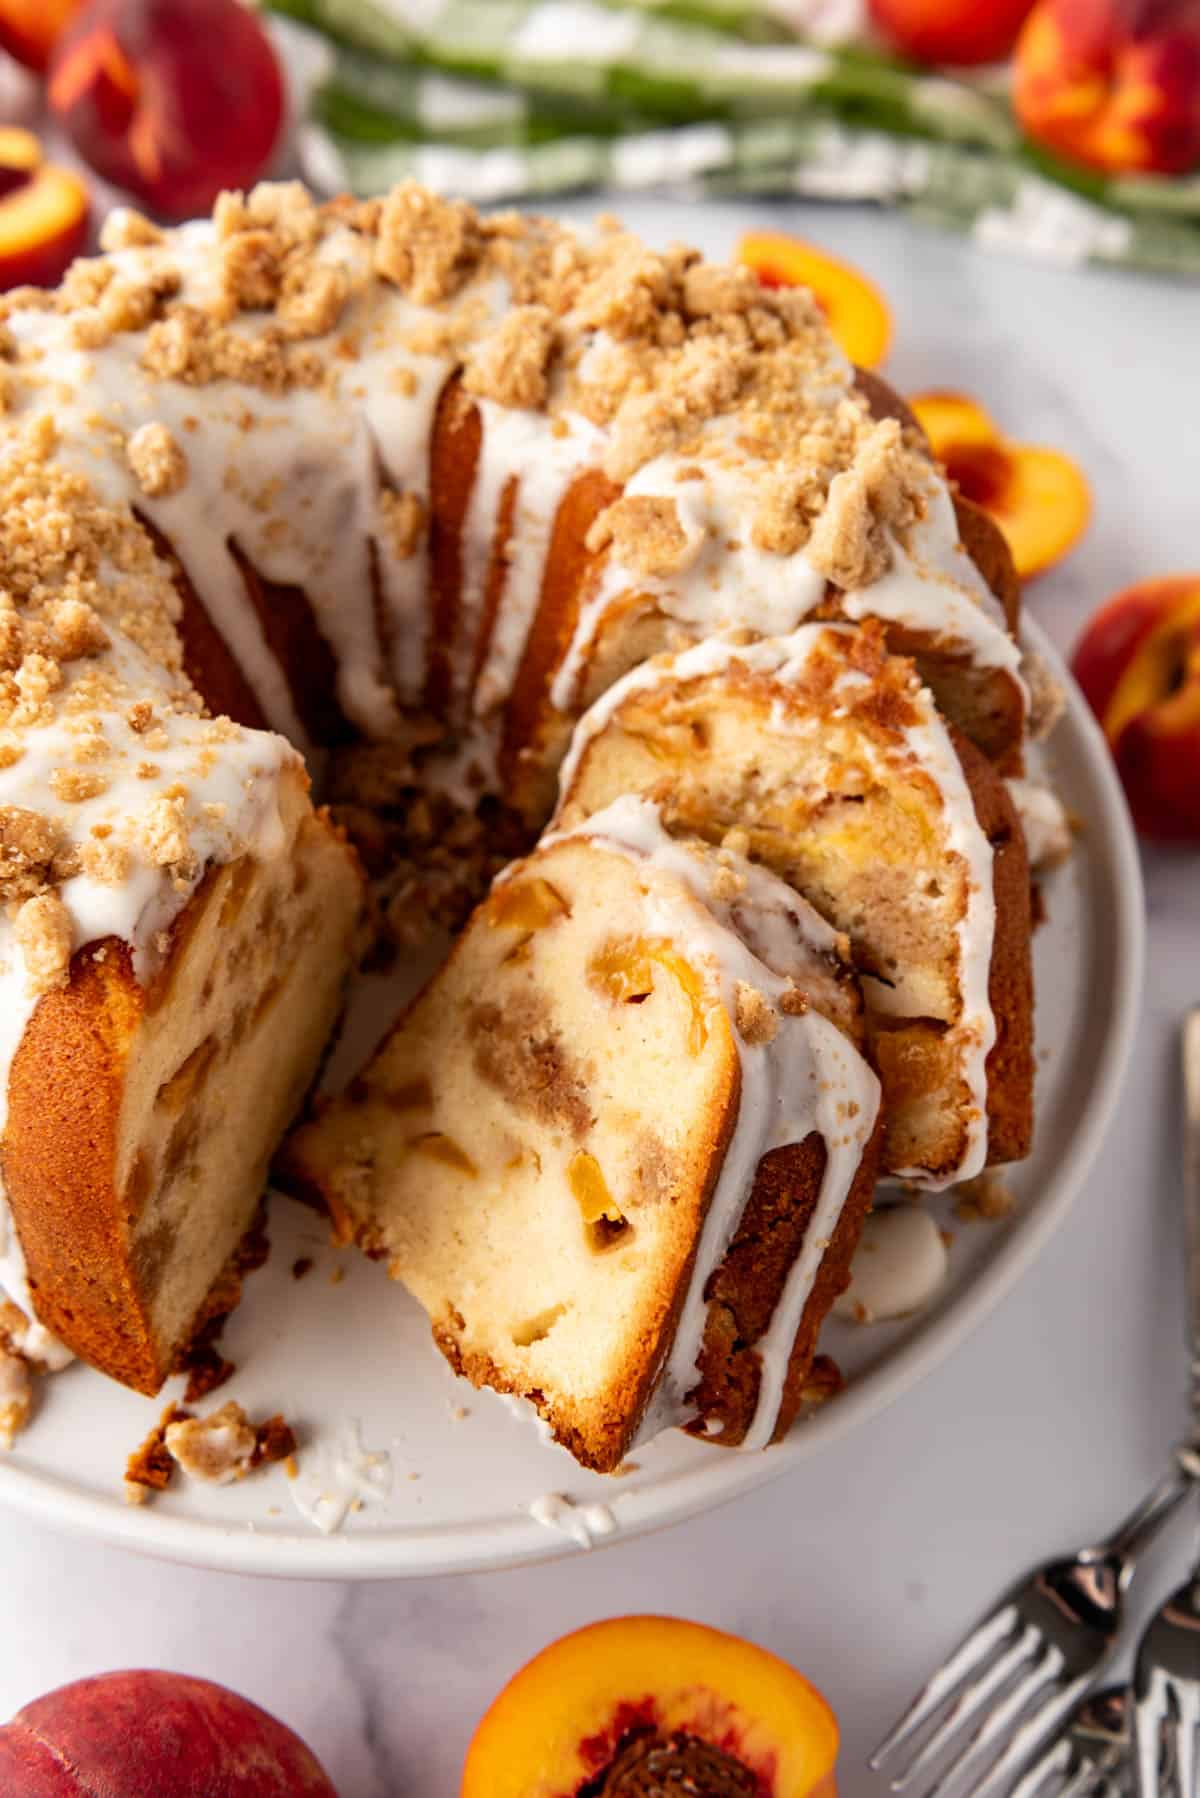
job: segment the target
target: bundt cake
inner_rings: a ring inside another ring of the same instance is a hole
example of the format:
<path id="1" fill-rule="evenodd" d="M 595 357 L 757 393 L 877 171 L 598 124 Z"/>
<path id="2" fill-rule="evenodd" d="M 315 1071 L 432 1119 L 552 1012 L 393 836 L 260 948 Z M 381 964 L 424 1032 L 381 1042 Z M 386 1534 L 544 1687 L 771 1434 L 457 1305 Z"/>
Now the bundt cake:
<path id="1" fill-rule="evenodd" d="M 996 944 L 1023 928 L 1000 891 L 1002 869 L 1019 868 L 1019 838 L 990 773 L 1016 779 L 1039 694 L 1016 645 L 1016 589 L 1000 538 L 973 509 L 953 499 L 904 407 L 845 363 L 807 292 L 761 290 L 748 270 L 710 266 L 684 248 L 657 255 L 612 226 L 584 240 L 545 220 L 478 214 L 409 185 L 376 202 L 317 205 L 296 185 L 222 196 L 213 218 L 167 232 L 130 212 L 109 219 L 100 256 L 75 263 L 58 291 L 20 290 L 0 300 L 0 1174 L 8 1209 L 3 1284 L 30 1320 L 117 1378 L 153 1390 L 228 1281 L 273 1143 L 312 1077 L 337 1011 L 367 870 L 373 921 L 399 939 L 427 913 L 461 919 L 499 864 L 528 849 L 553 809 L 557 771 L 581 713 L 646 660 L 734 630 L 778 640 L 814 619 L 840 624 L 846 656 L 909 670 L 869 682 L 932 721 L 935 703 L 957 731 L 950 754 L 976 809 L 925 802 L 928 880 L 966 891 L 948 817 L 990 841 Z M 969 992 L 949 974 L 918 999 L 902 944 L 899 970 L 867 965 L 863 929 L 849 931 L 871 989 L 867 1045 L 888 1085 L 889 1160 L 938 1178 L 977 1159 L 983 1129 L 955 1100 L 961 1143 L 935 1156 L 927 1120 L 962 1073 Z M 1018 942 L 1004 987 L 1001 1031 L 971 1089 L 996 1154 L 1021 1152 L 1028 1134 L 1027 1005 Z M 566 859 L 634 865 L 573 839 Z M 926 1005 L 921 1055 L 907 1055 L 908 1020 Z M 883 992 L 902 992 L 902 1027 L 885 1025 Z M 312 810 L 300 755 L 334 814 Z M 587 780 L 614 739 L 592 731 Z"/>
<path id="2" fill-rule="evenodd" d="M 611 1472 L 642 1425 L 649 1435 L 680 1421 L 722 1441 L 763 1447 L 796 1416 L 821 1320 L 843 1286 L 877 1173 L 879 1083 L 861 1054 L 861 996 L 839 935 L 774 875 L 729 850 L 667 835 L 649 803 L 625 797 L 573 832 L 550 837 L 497 881 L 437 973 L 342 1100 L 291 1138 L 286 1173 L 328 1205 L 339 1231 L 382 1258 L 425 1306 L 446 1357 L 473 1381 L 531 1400 L 555 1434 L 585 1465 Z"/>
<path id="3" fill-rule="evenodd" d="M 975 1176 L 988 1162 L 1017 1160 L 1028 1152 L 1032 1127 L 1032 1010 L 1030 882 L 1021 829 L 1006 785 L 981 753 L 942 718 L 909 661 L 887 653 L 880 629 L 808 624 L 784 638 L 718 639 L 640 666 L 613 686 L 582 720 L 563 770 L 558 822 L 569 829 L 622 794 L 643 793 L 656 800 L 669 827 L 719 840 L 731 829 L 743 833 L 750 855 L 774 869 L 849 936 L 864 988 L 871 1053 L 884 1083 L 885 1171 L 931 1187 Z"/>

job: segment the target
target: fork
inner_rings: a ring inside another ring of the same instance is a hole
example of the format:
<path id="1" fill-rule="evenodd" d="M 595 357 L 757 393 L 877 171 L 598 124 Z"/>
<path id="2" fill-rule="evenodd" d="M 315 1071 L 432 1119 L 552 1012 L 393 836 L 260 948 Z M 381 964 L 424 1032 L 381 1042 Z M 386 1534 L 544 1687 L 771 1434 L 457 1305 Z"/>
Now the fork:
<path id="1" fill-rule="evenodd" d="M 909 1763 L 890 1780 L 893 1791 L 905 1790 L 955 1745 L 960 1745 L 955 1760 L 927 1797 L 944 1798 L 988 1750 L 1000 1753 L 966 1790 L 976 1798 L 998 1798 L 1045 1736 L 1063 1723 L 1110 1655 L 1122 1625 L 1125 1595 L 1141 1555 L 1194 1486 L 1190 1457 L 1184 1455 L 1112 1537 L 1071 1557 L 1047 1562 L 1017 1583 L 936 1671 L 868 1762 L 877 1771 L 900 1748 L 917 1736 L 941 1712 L 945 1713 Z"/>
<path id="2" fill-rule="evenodd" d="M 1132 1740 L 1133 1700 L 1127 1689 L 1116 1687 L 1092 1693 L 1082 1700 L 1057 1737 L 1014 1789 L 1011 1798 L 1049 1798 L 1048 1781 L 1057 1778 L 1056 1798 L 1125 1798 L 1133 1775 Z M 1160 1780 L 1169 1777 L 1171 1743 L 1160 1735 L 1158 1763 Z"/>
<path id="3" fill-rule="evenodd" d="M 1151 1620 L 1142 1636 L 1135 1663 L 1136 1732 L 1139 1790 L 1145 1798 L 1155 1798 L 1161 1789 L 1155 1770 L 1154 1743 L 1165 1725 L 1173 1736 L 1178 1788 L 1181 1798 L 1195 1798 L 1197 1762 L 1197 1731 L 1200 1727 L 1200 1564 L 1196 1565 L 1188 1581 L 1172 1594 Z M 1193 1407 L 1200 1418 L 1200 1012 L 1198 1008 L 1186 1016 L 1183 1029 L 1184 1183 Z M 1200 1441 L 1195 1438 L 1189 1455 L 1200 1473 Z"/>
<path id="4" fill-rule="evenodd" d="M 1136 1760 L 1140 1798 L 1159 1798 L 1172 1788 L 1163 1782 L 1156 1765 L 1156 1745 L 1165 1729 L 1172 1740 L 1179 1798 L 1196 1798 L 1197 1752 L 1196 1739 L 1200 1721 L 1200 1568 L 1196 1568 L 1188 1582 L 1169 1597 L 1147 1626 L 1139 1645 L 1134 1673 Z"/>

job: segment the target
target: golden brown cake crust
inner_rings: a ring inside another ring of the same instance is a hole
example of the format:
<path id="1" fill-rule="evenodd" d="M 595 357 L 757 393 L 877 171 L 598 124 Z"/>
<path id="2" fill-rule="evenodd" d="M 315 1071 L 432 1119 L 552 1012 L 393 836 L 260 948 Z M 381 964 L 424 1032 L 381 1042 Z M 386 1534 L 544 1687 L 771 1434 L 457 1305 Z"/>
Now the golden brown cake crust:
<path id="1" fill-rule="evenodd" d="M 79 951 L 72 961 L 70 986 L 44 994 L 14 1058 L 9 1087 L 9 1113 L 2 1152 L 4 1181 L 27 1263 L 39 1320 L 75 1352 L 137 1390 L 154 1394 L 168 1371 L 157 1358 L 131 1255 L 128 1202 L 114 1187 L 126 1061 L 148 998 L 134 977 L 128 947 L 111 939 Z"/>
<path id="2" fill-rule="evenodd" d="M 826 1163 L 826 1150 L 820 1138 L 812 1135 L 804 1142 L 768 1153 L 759 1164 L 746 1210 L 725 1258 L 708 1284 L 709 1310 L 698 1367 L 701 1377 L 695 1400 L 702 1420 L 692 1431 L 722 1446 L 741 1444 L 753 1420 L 759 1395 L 760 1366 L 755 1344 L 767 1329 L 810 1225 Z M 821 1262 L 792 1349 L 773 1441 L 784 1438 L 799 1414 L 815 1357 L 820 1328 L 837 1296 L 849 1285 L 852 1259 L 872 1203 L 879 1172 L 884 1130 L 879 1118 Z M 719 1434 L 703 1428 L 709 1418 L 722 1425 Z"/>

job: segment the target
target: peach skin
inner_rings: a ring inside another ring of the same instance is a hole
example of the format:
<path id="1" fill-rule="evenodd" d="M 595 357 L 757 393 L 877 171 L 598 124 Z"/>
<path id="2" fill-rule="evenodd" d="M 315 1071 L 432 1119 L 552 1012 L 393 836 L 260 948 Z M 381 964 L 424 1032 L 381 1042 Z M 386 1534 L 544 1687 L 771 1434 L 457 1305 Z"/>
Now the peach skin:
<path id="1" fill-rule="evenodd" d="M 46 69 L 58 38 L 82 5 L 82 0 L 0 0 L 0 46 L 22 63 L 41 73 Z"/>
<path id="2" fill-rule="evenodd" d="M 765 232 L 745 234 L 738 245 L 738 260 L 753 269 L 765 286 L 806 286 L 813 292 L 834 337 L 851 361 L 867 369 L 883 361 L 891 340 L 891 319 L 887 304 L 878 288 L 856 269 L 812 245 L 789 235 Z"/>
<path id="3" fill-rule="evenodd" d="M 232 1691 L 208 1681 L 156 1670 L 111 1671 L 61 1687 L 24 1706 L 0 1731 L 0 1792 L 30 1798 L 131 1798 L 154 1794 L 165 1798 L 305 1798 L 337 1798 L 337 1792 L 306 1745 L 280 1721 Z"/>
<path id="4" fill-rule="evenodd" d="M 460 1798 L 615 1798 L 617 1794 L 673 1789 L 720 1794 L 722 1798 L 834 1798 L 838 1729 L 829 1705 L 809 1683 L 776 1657 L 740 1638 L 691 1622 L 653 1615 L 610 1619 L 566 1636 L 545 1649 L 509 1682 L 480 1722 L 467 1752 Z"/>
<path id="5" fill-rule="evenodd" d="M 1028 579 L 1055 563 L 1074 545 L 1088 523 L 1091 509 L 1090 489 L 1078 466 L 1061 452 L 1007 439 L 982 407 L 965 395 L 949 391 L 930 391 L 910 397 L 909 403 L 934 451 L 963 496 L 992 517 L 1006 535 L 1019 577 Z"/>
<path id="6" fill-rule="evenodd" d="M 1094 614 L 1074 651 L 1072 669 L 1110 744 L 1138 832 L 1147 837 L 1164 841 L 1200 843 L 1200 572 L 1146 581 L 1117 594 Z"/>
<path id="7" fill-rule="evenodd" d="M 1184 173 L 1200 165 L 1200 8 L 1191 0 L 1039 0 L 1021 32 L 1015 55 L 1013 99 L 1018 118 L 1030 137 L 1067 160 L 1107 172 Z"/>
<path id="8" fill-rule="evenodd" d="M 89 200 L 84 185 L 72 172 L 42 163 L 40 146 L 33 134 L 16 126 L 0 127 L 0 291 L 23 285 L 48 286 L 55 284 L 85 243 Z"/>
<path id="9" fill-rule="evenodd" d="M 893 47 L 917 61 L 966 66 L 998 61 L 1008 55 L 1033 0 L 869 0 L 871 18 Z"/>
<path id="10" fill-rule="evenodd" d="M 247 188 L 263 172 L 279 136 L 285 106 L 282 79 L 271 43 L 256 14 L 237 0 L 94 0 L 56 46 L 47 89 L 52 110 L 88 164 L 160 214 L 179 219 L 208 211 L 222 188 Z"/>

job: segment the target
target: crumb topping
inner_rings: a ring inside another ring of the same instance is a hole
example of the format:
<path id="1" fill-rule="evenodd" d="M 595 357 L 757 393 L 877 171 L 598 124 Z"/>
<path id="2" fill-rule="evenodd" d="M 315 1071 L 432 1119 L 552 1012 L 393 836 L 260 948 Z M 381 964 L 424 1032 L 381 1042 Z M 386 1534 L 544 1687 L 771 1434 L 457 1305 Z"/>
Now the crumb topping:
<path id="1" fill-rule="evenodd" d="M 22 1355 L 6 1345 L 0 1343 L 0 1447 L 11 1450 L 17 1436 L 25 1427 L 29 1420 L 33 1404 L 33 1383 L 30 1365 Z"/>
<path id="2" fill-rule="evenodd" d="M 552 314 L 544 304 L 513 308 L 495 327 L 479 339 L 469 351 L 464 365 L 463 386 L 467 392 L 511 408 L 535 409 L 544 406 L 548 390 L 547 373 L 555 346 L 555 329 Z"/>
<path id="3" fill-rule="evenodd" d="M 890 564 L 887 530 L 903 536 L 923 514 L 930 469 L 922 457 L 905 445 L 900 425 L 891 418 L 874 423 L 858 443 L 852 464 L 832 479 L 823 509 L 813 524 L 807 547 L 808 560 L 836 586 L 848 591 L 866 586 L 884 574 Z"/>
<path id="4" fill-rule="evenodd" d="M 184 1417 L 170 1422 L 165 1429 L 165 1447 L 173 1461 L 190 1477 L 210 1483 L 224 1484 L 243 1478 L 251 1470 L 256 1442 L 256 1434 L 241 1406 L 234 1401 L 230 1401 L 205 1417 Z"/>
<path id="5" fill-rule="evenodd" d="M 127 451 L 130 466 L 143 492 L 151 497 L 163 497 L 180 491 L 187 481 L 187 460 L 185 452 L 167 427 L 160 423 L 147 423 L 136 430 L 128 440 Z"/>
<path id="6" fill-rule="evenodd" d="M 761 1046 L 773 1040 L 778 1030 L 778 1018 L 770 1002 L 762 992 L 747 982 L 739 980 L 735 989 L 735 1021 L 741 1038 L 750 1046 Z"/>
<path id="7" fill-rule="evenodd" d="M 622 563 L 636 573 L 650 577 L 670 575 L 680 569 L 689 559 L 691 548 L 673 499 L 647 495 L 625 496 L 602 512 L 587 535 L 586 547 L 596 553 L 611 544 Z"/>

